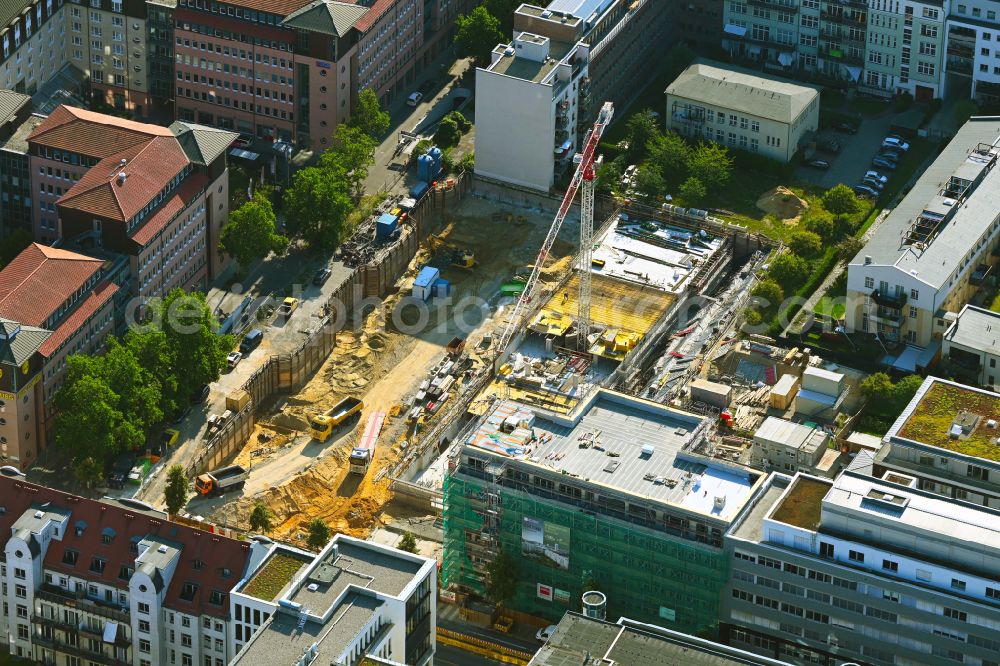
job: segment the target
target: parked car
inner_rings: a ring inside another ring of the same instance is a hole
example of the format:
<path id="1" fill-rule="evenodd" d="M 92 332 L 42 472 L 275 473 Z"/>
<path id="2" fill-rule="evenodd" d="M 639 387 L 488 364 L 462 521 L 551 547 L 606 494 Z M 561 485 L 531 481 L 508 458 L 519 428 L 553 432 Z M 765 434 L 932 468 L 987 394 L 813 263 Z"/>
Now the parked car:
<path id="1" fill-rule="evenodd" d="M 842 147 L 840 142 L 835 139 L 825 139 L 818 142 L 818 146 L 821 150 L 835 154 L 840 154 Z"/>
<path id="2" fill-rule="evenodd" d="M 296 310 L 299 304 L 299 299 L 292 297 L 286 297 L 280 306 L 279 305 L 278 315 L 286 319 Z"/>
<path id="3" fill-rule="evenodd" d="M 861 185 L 862 184 L 880 192 L 884 189 L 884 184 L 874 178 L 865 177 L 862 181 Z"/>
<path id="4" fill-rule="evenodd" d="M 416 107 L 420 102 L 424 96 L 422 92 L 416 91 L 411 93 L 407 99 L 407 104 L 412 107 Z"/>
<path id="5" fill-rule="evenodd" d="M 210 388 L 208 384 L 204 384 L 197 390 L 192 398 L 192 404 L 201 404 L 207 401 L 210 394 Z"/>
<path id="6" fill-rule="evenodd" d="M 888 177 L 879 173 L 878 171 L 872 170 L 868 170 L 864 175 L 863 179 L 874 179 L 880 182 L 884 185 L 888 182 Z"/>
<path id="7" fill-rule="evenodd" d="M 827 160 L 815 159 L 807 162 L 806 166 L 813 168 L 822 170 L 826 170 L 830 168 L 830 164 Z"/>
<path id="8" fill-rule="evenodd" d="M 536 634 L 536 639 L 542 641 L 546 641 L 553 635 L 556 630 L 556 625 L 549 625 L 546 627 L 538 630 Z"/>
<path id="9" fill-rule="evenodd" d="M 252 145 L 254 138 L 252 134 L 241 132 L 238 137 L 233 144 L 234 147 L 244 149 L 248 148 Z"/>
<path id="10" fill-rule="evenodd" d="M 192 409 L 191 405 L 188 405 L 176 412 L 176 413 L 171 420 L 171 424 L 176 425 L 182 423 L 186 418 Z"/>
<path id="11" fill-rule="evenodd" d="M 878 167 L 890 171 L 894 171 L 897 166 L 896 162 L 885 158 L 882 156 L 878 156 L 872 160 L 872 166 Z"/>
<path id="12" fill-rule="evenodd" d="M 860 184 L 854 186 L 853 190 L 857 196 L 872 198 L 877 198 L 879 194 L 876 190 L 869 186 Z"/>
<path id="13" fill-rule="evenodd" d="M 312 281 L 314 285 L 319 286 L 323 285 L 330 277 L 332 274 L 332 270 L 327 267 L 322 267 L 316 271 Z"/>
<path id="14" fill-rule="evenodd" d="M 238 365 L 241 360 L 243 356 L 242 352 L 236 351 L 232 351 L 227 357 L 227 363 L 230 368 L 234 368 Z"/>
<path id="15" fill-rule="evenodd" d="M 881 147 L 901 150 L 903 152 L 907 152 L 910 146 L 908 142 L 894 136 L 891 136 L 884 139 Z"/>
<path id="16" fill-rule="evenodd" d="M 248 355 L 261 344 L 263 337 L 263 332 L 259 329 L 254 329 L 247 333 L 240 343 L 239 351 L 246 355 Z"/>
<path id="17" fill-rule="evenodd" d="M 841 122 L 833 125 L 833 129 L 839 132 L 853 135 L 857 134 L 858 130 L 857 126 L 851 123 L 845 122 Z"/>

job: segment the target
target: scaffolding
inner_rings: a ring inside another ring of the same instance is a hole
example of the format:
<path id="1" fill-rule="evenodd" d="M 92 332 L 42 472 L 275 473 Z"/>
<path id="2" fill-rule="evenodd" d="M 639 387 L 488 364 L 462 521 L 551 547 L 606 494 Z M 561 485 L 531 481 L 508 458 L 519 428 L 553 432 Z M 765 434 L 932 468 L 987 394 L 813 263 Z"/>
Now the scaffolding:
<path id="1" fill-rule="evenodd" d="M 493 470 L 475 470 L 480 479 L 463 472 L 461 465 L 444 480 L 444 553 L 442 572 L 444 585 L 483 596 L 486 568 L 502 547 L 522 562 L 517 592 L 509 607 L 515 610 L 557 621 L 566 610 L 580 610 L 580 595 L 594 584 L 608 595 L 609 616 L 626 616 L 692 633 L 717 623 L 720 593 L 728 577 L 728 562 L 722 549 L 633 524 L 627 520 L 585 510 L 513 488 L 508 475 L 508 464 Z M 565 569 L 522 550 L 523 518 L 532 518 L 569 536 L 569 555 Z M 540 586 L 550 592 L 543 595 Z"/>

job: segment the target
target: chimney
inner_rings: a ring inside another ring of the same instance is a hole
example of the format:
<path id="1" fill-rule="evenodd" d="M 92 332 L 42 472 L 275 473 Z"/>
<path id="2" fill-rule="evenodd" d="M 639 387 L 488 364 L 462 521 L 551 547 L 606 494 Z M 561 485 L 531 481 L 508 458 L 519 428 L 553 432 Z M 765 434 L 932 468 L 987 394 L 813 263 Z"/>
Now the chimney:
<path id="1" fill-rule="evenodd" d="M 869 265 L 873 263 L 872 257 L 870 255 L 866 255 L 864 258 L 864 263 L 865 265 Z"/>

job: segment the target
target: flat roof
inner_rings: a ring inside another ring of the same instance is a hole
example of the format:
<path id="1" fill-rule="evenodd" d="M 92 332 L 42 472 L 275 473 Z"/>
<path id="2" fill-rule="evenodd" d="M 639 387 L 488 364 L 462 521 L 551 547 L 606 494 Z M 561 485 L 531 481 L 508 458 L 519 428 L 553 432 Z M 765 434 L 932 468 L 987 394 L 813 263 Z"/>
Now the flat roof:
<path id="1" fill-rule="evenodd" d="M 828 438 L 825 432 L 817 428 L 804 425 L 769 415 L 763 422 L 754 434 L 754 438 L 759 438 L 770 442 L 774 442 L 809 453 L 813 453 L 819 448 L 825 446 Z"/>
<path id="2" fill-rule="evenodd" d="M 925 380 L 886 436 L 891 440 L 897 438 L 989 461 L 1000 462 L 1000 446 L 996 444 L 1000 431 L 1000 425 L 989 426 L 991 419 L 996 424 L 1000 424 L 1000 394 L 929 376 Z M 957 438 L 952 436 L 952 429 L 956 424 L 963 430 Z"/>
<path id="3" fill-rule="evenodd" d="M 784 477 L 772 476 L 767 483 L 757 501 L 744 513 L 740 517 L 740 522 L 732 531 L 733 536 L 752 542 L 760 542 L 763 537 L 763 525 L 765 519 L 788 486 L 776 482 Z"/>
<path id="4" fill-rule="evenodd" d="M 851 266 L 863 267 L 867 256 L 873 265 L 892 266 L 937 289 L 948 282 L 971 249 L 970 242 L 980 237 L 993 222 L 1000 208 L 1000 177 L 997 169 L 992 169 L 946 225 L 942 225 L 936 236 L 924 250 L 919 250 L 913 245 L 904 245 L 902 240 L 912 223 L 927 207 L 953 175 L 970 159 L 970 154 L 979 144 L 995 144 L 1000 136 L 1000 117 L 975 117 L 967 121 L 932 164 L 925 170 L 909 192 L 876 230 L 866 245 L 851 262 Z"/>
<path id="5" fill-rule="evenodd" d="M 816 100 L 819 94 L 816 88 L 782 79 L 707 61 L 698 61 L 689 66 L 665 89 L 665 94 L 728 109 L 734 109 L 751 115 L 784 123 L 792 123 Z"/>
<path id="6" fill-rule="evenodd" d="M 600 13 L 604 11 L 613 4 L 616 0 L 554 0 L 547 5 L 546 9 L 555 12 L 557 11 L 572 15 L 582 19 L 587 19 L 596 12 Z"/>
<path id="7" fill-rule="evenodd" d="M 569 417 L 556 420 L 535 415 L 530 407 L 507 400 L 500 401 L 466 439 L 465 445 L 500 456 L 533 464 L 574 478 L 724 520 L 733 518 L 749 496 L 758 474 L 746 468 L 719 465 L 714 460 L 689 453 L 707 423 L 701 416 L 682 412 L 651 402 L 597 388 Z M 516 421 L 531 421 L 530 425 L 507 434 L 501 425 L 511 417 Z"/>
<path id="8" fill-rule="evenodd" d="M 45 116 L 36 114 L 32 114 L 19 126 L 3 144 L 0 144 L 0 148 L 14 152 L 25 154 L 28 149 L 28 138 L 35 129 L 45 120 Z"/>
<path id="9" fill-rule="evenodd" d="M 657 626 L 636 622 L 625 618 L 613 623 L 584 616 L 578 613 L 567 612 L 560 621 L 554 633 L 529 662 L 529 666 L 563 666 L 594 663 L 620 664 L 630 666 L 663 666 L 667 665 L 702 666 L 732 666 L 741 665 L 780 666 L 782 662 Z"/>
<path id="10" fill-rule="evenodd" d="M 571 43 L 549 40 L 549 57 L 540 61 L 519 55 L 512 42 L 505 44 L 498 44 L 493 53 L 500 53 L 499 58 L 486 67 L 487 71 L 537 83 L 552 84 L 550 76 L 575 46 Z M 518 38 L 530 41 L 531 33 L 522 33 Z M 508 55 L 508 50 L 514 51 Z"/>
<path id="11" fill-rule="evenodd" d="M 799 475 L 792 483 L 769 518 L 811 531 L 818 531 L 821 522 L 822 506 L 823 499 L 831 489 L 831 482 L 805 476 Z"/>
<path id="12" fill-rule="evenodd" d="M 1000 355 L 1000 314 L 989 310 L 966 304 L 959 313 L 958 317 L 952 324 L 944 335 L 945 341 L 978 350 L 989 354 Z"/>

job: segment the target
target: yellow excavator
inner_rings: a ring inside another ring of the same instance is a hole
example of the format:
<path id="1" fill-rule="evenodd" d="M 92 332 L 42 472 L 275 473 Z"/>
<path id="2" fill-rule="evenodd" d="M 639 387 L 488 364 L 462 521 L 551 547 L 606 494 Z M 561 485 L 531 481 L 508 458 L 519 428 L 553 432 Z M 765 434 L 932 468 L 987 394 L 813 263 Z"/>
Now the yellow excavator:
<path id="1" fill-rule="evenodd" d="M 442 252 L 446 254 L 449 264 L 454 267 L 466 269 L 474 269 L 478 264 L 475 258 L 475 254 L 470 250 L 463 248 L 436 235 L 432 234 L 428 238 L 428 244 L 432 253 L 436 255 Z"/>

